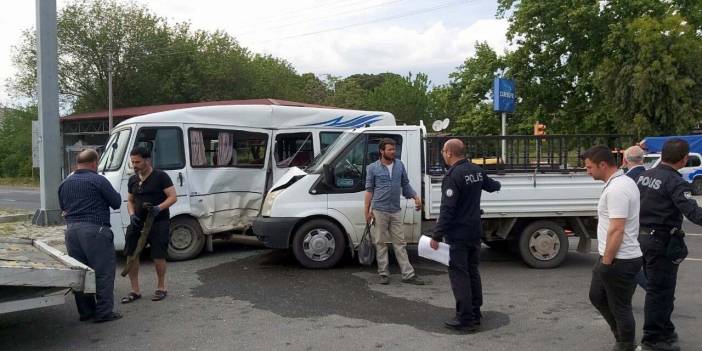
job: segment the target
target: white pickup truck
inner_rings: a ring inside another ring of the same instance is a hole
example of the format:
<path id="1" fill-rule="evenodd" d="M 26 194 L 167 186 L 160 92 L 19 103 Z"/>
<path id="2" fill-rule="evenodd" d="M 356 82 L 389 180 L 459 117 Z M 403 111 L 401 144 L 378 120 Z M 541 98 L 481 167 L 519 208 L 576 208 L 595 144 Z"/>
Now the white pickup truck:
<path id="1" fill-rule="evenodd" d="M 328 268 L 337 264 L 348 250 L 353 255 L 365 228 L 363 210 L 366 165 L 378 159 L 378 140 L 387 137 L 395 139 L 398 144 L 399 157 L 406 166 L 411 186 L 422 194 L 424 205 L 422 211 L 416 211 L 413 200 L 401 199 L 405 238 L 409 244 L 417 243 L 422 233 L 430 231 L 438 217 L 441 199 L 441 181 L 445 171 L 440 154 L 441 146 L 447 137 L 427 137 L 425 127 L 421 126 L 371 127 L 352 130 L 341 135 L 325 154 L 304 170 L 292 169 L 273 185 L 265 199 L 260 216 L 254 221 L 253 232 L 268 248 L 291 249 L 297 260 L 307 268 Z M 553 268 L 562 264 L 568 250 L 568 235 L 580 236 L 578 251 L 590 252 L 591 238 L 595 236 L 596 207 L 603 185 L 586 174 L 578 157 L 585 148 L 599 143 L 611 145 L 621 140 L 621 136 L 572 136 L 462 137 L 467 146 L 468 157 L 485 168 L 492 177 L 503 184 L 500 192 L 483 194 L 481 205 L 483 212 L 484 243 L 493 248 L 515 250 L 529 266 L 537 268 Z M 501 141 L 505 141 L 505 163 L 499 158 Z"/>

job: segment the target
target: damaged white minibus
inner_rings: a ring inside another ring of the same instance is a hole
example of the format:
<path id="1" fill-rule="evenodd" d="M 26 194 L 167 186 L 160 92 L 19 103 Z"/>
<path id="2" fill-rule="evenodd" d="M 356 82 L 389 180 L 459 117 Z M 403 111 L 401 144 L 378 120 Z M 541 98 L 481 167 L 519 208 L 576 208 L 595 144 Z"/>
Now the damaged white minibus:
<path id="1" fill-rule="evenodd" d="M 113 130 L 100 160 L 98 172 L 104 175 L 124 199 L 120 210 L 111 212 L 111 222 L 116 250 L 124 249 L 124 234 L 129 221 L 127 209 L 127 181 L 134 172 L 129 161 L 129 151 L 136 146 L 143 146 L 151 151 L 153 166 L 169 174 L 177 191 L 178 201 L 171 209 L 169 259 L 180 260 L 196 257 L 206 245 L 211 251 L 213 234 L 250 233 L 251 222 L 259 213 L 264 195 L 275 182 L 291 167 L 304 168 L 346 129 L 372 125 L 377 126 L 395 126 L 395 118 L 391 113 L 327 108 L 269 105 L 221 105 L 173 110 L 135 117 L 117 125 Z"/>

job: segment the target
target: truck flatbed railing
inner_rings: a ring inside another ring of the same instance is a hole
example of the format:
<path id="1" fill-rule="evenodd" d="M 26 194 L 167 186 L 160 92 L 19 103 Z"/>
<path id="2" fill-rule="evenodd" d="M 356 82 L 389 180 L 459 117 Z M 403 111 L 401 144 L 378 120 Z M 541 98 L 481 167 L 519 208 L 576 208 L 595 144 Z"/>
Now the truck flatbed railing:
<path id="1" fill-rule="evenodd" d="M 596 145 L 606 145 L 611 149 L 618 163 L 622 161 L 623 150 L 634 144 L 634 135 L 608 134 L 576 134 L 574 135 L 553 135 L 537 136 L 527 135 L 505 136 L 429 136 L 425 137 L 427 159 L 425 173 L 431 175 L 440 176 L 445 173 L 441 151 L 444 143 L 451 138 L 461 139 L 466 145 L 467 159 L 480 166 L 487 172 L 496 174 L 515 173 L 559 173 L 584 172 L 584 164 L 581 158 L 582 153 L 589 148 Z M 502 144 L 503 140 L 505 145 L 504 160 L 502 158 Z"/>
<path id="2" fill-rule="evenodd" d="M 71 257 L 39 240 L 25 239 L 0 239 L 0 313 L 6 313 L 35 308 L 55 305 L 64 303 L 66 294 L 71 290 L 95 293 L 95 274 L 93 270 Z"/>

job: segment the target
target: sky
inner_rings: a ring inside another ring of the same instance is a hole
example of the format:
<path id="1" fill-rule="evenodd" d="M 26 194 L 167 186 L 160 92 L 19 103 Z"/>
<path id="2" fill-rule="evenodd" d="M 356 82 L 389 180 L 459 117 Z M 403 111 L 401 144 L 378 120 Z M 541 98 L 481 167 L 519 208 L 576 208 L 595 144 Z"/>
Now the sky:
<path id="1" fill-rule="evenodd" d="M 260 0 L 253 1 L 181 0 L 133 0 L 173 23 L 189 21 L 194 29 L 223 30 L 237 39 L 241 45 L 256 53 L 268 54 L 288 60 L 299 73 L 331 74 L 337 76 L 346 76 L 357 73 L 371 73 L 392 72 L 401 74 L 425 72 L 434 85 L 447 83 L 451 72 L 474 53 L 475 41 L 485 41 L 498 52 L 503 52 L 508 46 L 505 36 L 508 25 L 507 20 L 495 18 L 496 0 Z M 7 92 L 6 81 L 15 74 L 11 59 L 14 45 L 19 44 L 22 30 L 34 28 L 36 17 L 34 0 L 4 1 L 0 17 L 0 104 L 9 105 L 16 103 Z M 70 1 L 57 0 L 58 11 Z"/>

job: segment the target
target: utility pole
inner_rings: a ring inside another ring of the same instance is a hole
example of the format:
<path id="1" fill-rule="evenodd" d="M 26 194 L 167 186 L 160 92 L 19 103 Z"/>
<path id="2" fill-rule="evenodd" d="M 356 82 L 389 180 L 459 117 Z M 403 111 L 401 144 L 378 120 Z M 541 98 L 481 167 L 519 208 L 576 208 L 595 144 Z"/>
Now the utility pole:
<path id="1" fill-rule="evenodd" d="M 112 81 L 112 54 L 108 52 L 108 60 L 107 64 L 108 74 L 108 134 L 110 134 L 113 128 L 113 104 Z"/>
<path id="2" fill-rule="evenodd" d="M 59 124 L 58 83 L 57 31 L 56 0 L 36 0 L 36 12 L 38 72 L 38 96 L 39 104 L 38 108 L 40 129 L 39 143 L 40 165 L 40 208 L 35 211 L 32 223 L 39 225 L 51 225 L 63 223 L 57 193 L 61 178 L 62 163 Z"/>

